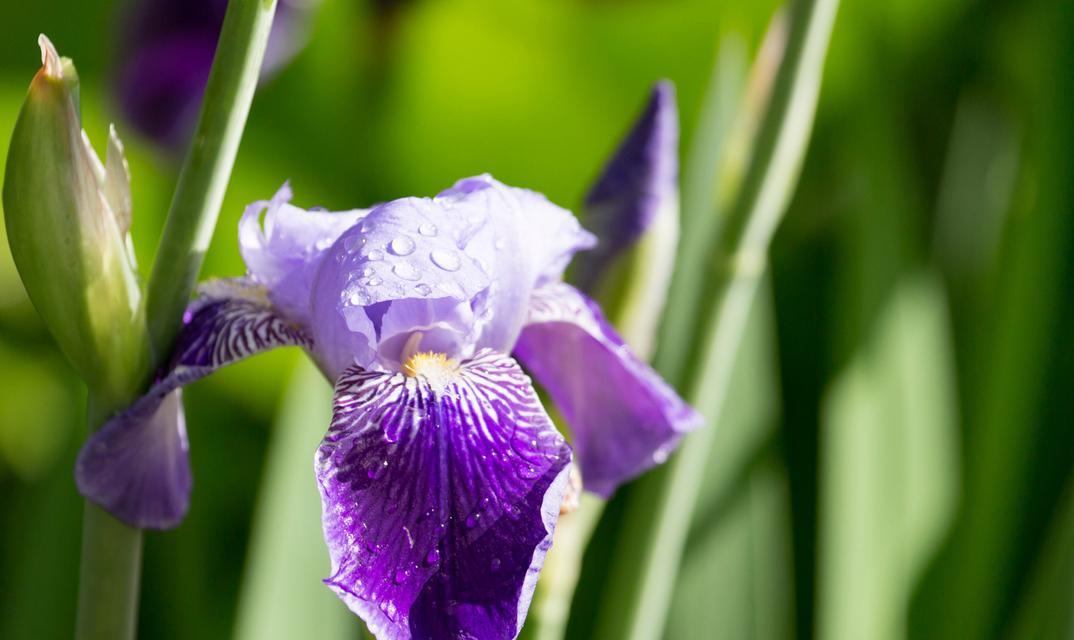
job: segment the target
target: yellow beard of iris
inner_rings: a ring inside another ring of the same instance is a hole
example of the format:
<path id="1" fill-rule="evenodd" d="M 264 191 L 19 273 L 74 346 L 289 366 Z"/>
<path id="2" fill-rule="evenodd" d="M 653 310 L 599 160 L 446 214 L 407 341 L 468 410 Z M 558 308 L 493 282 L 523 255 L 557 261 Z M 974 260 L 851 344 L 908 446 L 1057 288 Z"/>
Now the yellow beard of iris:
<path id="1" fill-rule="evenodd" d="M 456 378 L 458 370 L 458 363 L 442 352 L 416 351 L 422 334 L 417 331 L 407 342 L 404 352 L 409 354 L 402 363 L 402 371 L 405 375 L 415 378 L 422 377 L 435 391 L 441 391 Z"/>

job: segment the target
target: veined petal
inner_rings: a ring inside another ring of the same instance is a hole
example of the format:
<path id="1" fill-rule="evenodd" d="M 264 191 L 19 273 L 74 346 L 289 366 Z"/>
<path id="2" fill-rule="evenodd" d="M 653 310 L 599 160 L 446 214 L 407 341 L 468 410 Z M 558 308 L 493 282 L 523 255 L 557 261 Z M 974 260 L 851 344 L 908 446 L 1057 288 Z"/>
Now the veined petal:
<path id="1" fill-rule="evenodd" d="M 514 638 L 522 625 L 562 502 L 569 471 L 570 451 L 544 411 L 527 378 L 512 359 L 485 350 L 445 377 L 416 377 L 351 368 L 337 382 L 333 422 L 317 454 L 316 467 L 322 496 L 324 529 L 333 569 L 326 582 L 381 640 L 406 640 L 412 638 Z"/>
<path id="2" fill-rule="evenodd" d="M 243 213 L 239 225 L 239 238 L 240 250 L 251 278 L 266 287 L 275 306 L 292 320 L 310 326 L 310 297 L 314 279 L 326 252 L 341 235 L 370 212 L 363 209 L 334 212 L 316 209 L 305 210 L 290 204 L 293 192 L 286 182 L 269 201 L 260 201 L 250 204 Z"/>
<path id="3" fill-rule="evenodd" d="M 313 345 L 302 331 L 278 315 L 268 301 L 264 288 L 244 280 L 210 281 L 201 288 L 199 297 L 187 310 L 171 363 L 151 389 L 127 410 L 115 416 L 91 436 L 81 451 L 76 464 L 76 481 L 82 494 L 128 524 L 141 528 L 165 529 L 177 525 L 185 515 L 191 485 L 185 427 L 179 395 L 180 387 L 203 377 L 220 367 L 274 347 L 292 345 L 309 348 Z"/>
<path id="4" fill-rule="evenodd" d="M 560 409 L 572 431 L 574 445 L 585 488 L 604 496 L 610 496 L 619 485 L 667 458 L 684 434 L 702 424 L 701 416 L 693 409 L 645 363 L 637 358 L 606 321 L 595 303 L 570 285 L 557 281 L 534 291 L 529 308 L 529 320 L 515 348 L 515 355 L 547 390 Z"/>
<path id="5" fill-rule="evenodd" d="M 678 177 L 678 148 L 679 130 L 674 87 L 669 81 L 663 81 L 654 86 L 650 99 L 641 115 L 587 195 L 584 204 L 587 224 L 602 241 L 594 251 L 580 255 L 572 272 L 581 289 L 591 293 L 598 279 L 615 257 L 636 242 L 665 210 L 677 222 L 679 200 Z"/>

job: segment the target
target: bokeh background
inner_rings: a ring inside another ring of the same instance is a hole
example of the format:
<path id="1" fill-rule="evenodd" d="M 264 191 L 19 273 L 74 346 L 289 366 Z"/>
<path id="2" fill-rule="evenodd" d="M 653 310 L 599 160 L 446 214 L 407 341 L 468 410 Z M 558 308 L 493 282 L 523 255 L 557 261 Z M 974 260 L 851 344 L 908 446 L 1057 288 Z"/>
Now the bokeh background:
<path id="1" fill-rule="evenodd" d="M 690 534 L 665 632 L 666 638 L 1060 638 L 1074 635 L 1074 4 L 1060 0 L 844 0 L 835 24 L 813 133 L 798 186 L 772 250 L 770 277 L 751 315 L 726 410 L 709 427 L 718 429 L 701 498 L 689 520 Z M 226 276 L 242 272 L 234 230 L 243 207 L 291 179 L 298 205 L 350 208 L 409 194 L 431 195 L 463 176 L 489 171 L 507 183 L 535 188 L 566 207 L 575 206 L 660 77 L 677 85 L 686 163 L 707 151 L 693 142 L 718 61 L 746 70 L 779 3 L 712 0 L 324 0 L 298 9 L 304 20 L 297 55 L 266 78 L 258 90 L 204 274 Z M 146 638 L 356 637 L 359 625 L 318 581 L 327 572 L 310 461 L 327 419 L 329 389 L 292 349 L 239 364 L 189 388 L 185 395 L 196 485 L 190 516 L 178 530 L 146 535 L 140 635 Z M 0 638 L 65 638 L 73 629 L 81 512 L 70 469 L 84 433 L 84 391 L 27 301 L 4 240 L 0 249 Z M 36 35 L 45 31 L 81 73 L 84 126 L 99 150 L 113 120 L 127 145 L 134 186 L 134 244 L 147 276 L 181 160 L 182 142 L 160 143 L 140 133 L 119 98 L 137 6 L 161 1 L 49 0 L 7 4 L 0 11 L 0 147 L 5 148 L 38 58 Z M 574 608 L 582 613 L 606 596 L 601 541 L 616 536 L 614 502 L 588 553 Z M 571 621 L 569 637 L 589 638 L 584 614 Z M 198 0 L 175 1 L 179 17 L 194 11 Z"/>

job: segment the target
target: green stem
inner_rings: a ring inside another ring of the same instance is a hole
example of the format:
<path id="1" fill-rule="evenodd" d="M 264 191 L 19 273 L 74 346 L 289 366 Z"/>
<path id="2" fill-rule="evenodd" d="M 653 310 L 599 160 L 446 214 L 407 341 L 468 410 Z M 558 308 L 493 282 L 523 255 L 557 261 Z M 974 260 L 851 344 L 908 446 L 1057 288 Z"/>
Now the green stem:
<path id="1" fill-rule="evenodd" d="M 716 243 L 715 303 L 711 321 L 701 329 L 687 397 L 713 423 L 720 417 L 739 346 L 759 284 L 765 272 L 767 248 L 793 190 L 812 124 L 824 61 L 838 0 L 803 0 L 792 5 L 787 44 L 738 195 Z M 691 518 L 716 430 L 712 424 L 689 437 L 666 468 L 641 480 L 626 516 L 629 532 L 620 543 L 601 610 L 597 612 L 596 637 L 635 640 L 662 637 Z M 682 364 L 663 362 L 661 368 L 677 369 Z M 676 300 L 670 300 L 669 308 L 676 309 Z"/>
<path id="2" fill-rule="evenodd" d="M 218 47 L 204 96 L 201 114 L 180 175 L 148 286 L 147 315 L 154 364 L 158 365 L 169 352 L 179 328 L 181 315 L 189 301 L 215 227 L 254 93 L 275 9 L 275 0 L 231 0 L 223 25 Z"/>
<path id="3" fill-rule="evenodd" d="M 183 166 L 149 283 L 146 307 L 151 350 L 149 371 L 156 371 L 168 353 L 180 325 L 181 315 L 190 298 L 206 250 L 211 239 L 256 86 L 275 9 L 275 0 L 230 0 L 195 132 Z M 88 501 L 84 515 L 76 637 L 80 640 L 121 640 L 135 637 L 141 564 L 142 532 L 127 526 Z M 89 429 L 96 429 L 112 414 L 134 400 L 140 392 L 146 372 L 129 372 L 131 393 L 119 398 L 90 396 Z"/>

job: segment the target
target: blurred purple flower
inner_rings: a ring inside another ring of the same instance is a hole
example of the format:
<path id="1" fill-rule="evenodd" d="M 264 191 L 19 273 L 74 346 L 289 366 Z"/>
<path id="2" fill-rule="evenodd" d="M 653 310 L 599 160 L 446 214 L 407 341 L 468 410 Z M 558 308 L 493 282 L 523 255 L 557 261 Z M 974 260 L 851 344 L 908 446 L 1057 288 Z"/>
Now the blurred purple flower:
<path id="1" fill-rule="evenodd" d="M 332 571 L 326 582 L 379 638 L 514 638 L 521 628 L 567 487 L 572 451 L 552 423 L 516 358 L 542 382 L 572 428 L 574 453 L 586 487 L 603 495 L 665 458 L 684 433 L 700 425 L 699 416 L 622 342 L 589 298 L 560 279 L 574 252 L 592 247 L 595 239 L 570 214 L 535 192 L 508 187 L 487 176 L 465 179 L 433 198 L 402 198 L 373 208 L 334 213 L 294 207 L 286 184 L 271 201 L 251 204 L 240 222 L 240 247 L 249 270 L 246 278 L 208 283 L 188 311 L 172 362 L 148 394 L 97 432 L 80 453 L 76 474 L 81 492 L 133 526 L 159 528 L 175 526 L 185 513 L 191 483 L 178 388 L 224 365 L 274 346 L 301 345 L 336 384 L 333 418 L 315 460 Z"/>
<path id="2" fill-rule="evenodd" d="M 123 27 L 120 37 L 115 88 L 119 108 L 139 132 L 165 147 L 179 150 L 185 145 L 196 120 L 227 6 L 227 0 L 142 0 L 131 4 L 128 14 L 121 18 Z M 279 0 L 262 70 L 263 77 L 282 67 L 304 46 L 310 12 L 320 0 Z"/>

